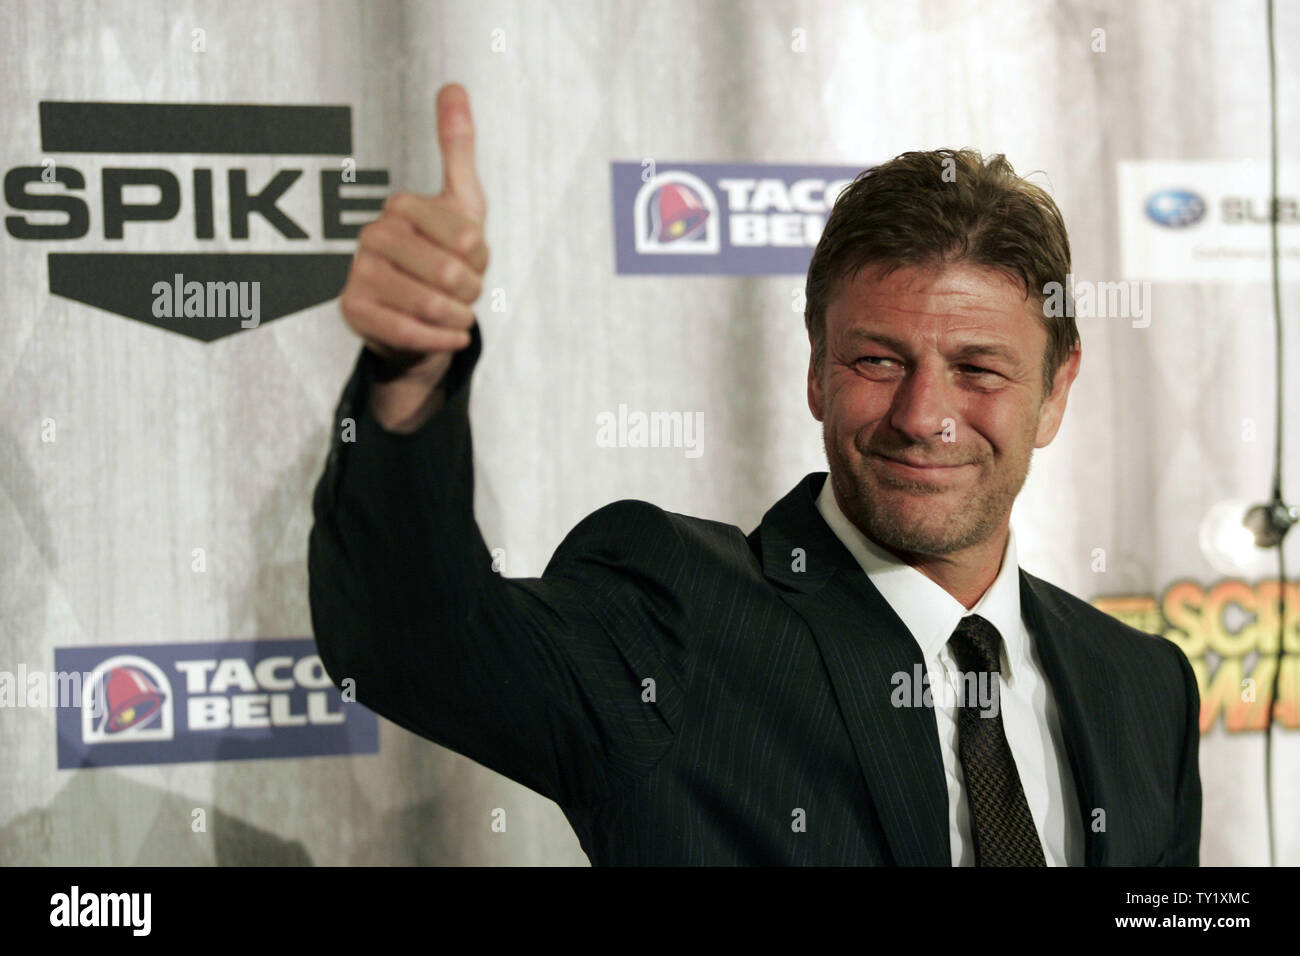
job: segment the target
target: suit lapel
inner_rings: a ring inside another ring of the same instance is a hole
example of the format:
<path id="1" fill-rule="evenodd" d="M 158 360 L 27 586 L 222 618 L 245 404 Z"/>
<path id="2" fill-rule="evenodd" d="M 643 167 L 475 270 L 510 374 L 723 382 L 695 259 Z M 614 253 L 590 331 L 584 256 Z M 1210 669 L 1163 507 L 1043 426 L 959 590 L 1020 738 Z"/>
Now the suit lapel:
<path id="1" fill-rule="evenodd" d="M 951 865 L 947 789 L 933 708 L 892 705 L 897 673 L 911 678 L 926 672 L 921 650 L 908 630 L 823 519 L 814 502 L 827 474 L 814 472 L 767 512 L 760 527 L 750 537 L 751 546 L 761 554 L 765 575 L 783 588 L 780 596 L 808 623 L 823 659 L 867 787 L 877 809 L 895 862 L 900 865 Z"/>
<path id="2" fill-rule="evenodd" d="M 1111 773 L 1109 755 L 1115 752 L 1115 726 L 1113 708 L 1108 702 L 1112 694 L 1102 680 L 1108 666 L 1088 634 L 1075 624 L 1075 615 L 1052 595 L 1046 583 L 1020 570 L 1021 609 L 1040 654 L 1041 662 L 1058 707 L 1065 745 L 1077 788 L 1085 842 L 1085 865 L 1107 866 L 1110 856 L 1106 830 L 1094 831 L 1094 811 L 1119 812 L 1114 800 L 1121 796 Z"/>
<path id="3" fill-rule="evenodd" d="M 822 518 L 814 503 L 826 477 L 825 472 L 810 474 L 767 512 L 759 528 L 750 535 L 750 544 L 761 559 L 766 577 L 782 587 L 781 596 L 809 625 L 827 670 L 867 787 L 878 810 L 895 862 L 901 865 L 951 865 L 947 792 L 933 709 L 924 707 L 893 707 L 894 675 L 924 673 L 924 660 L 914 638 Z M 1106 830 L 1094 830 L 1094 810 L 1115 811 L 1121 794 L 1110 767 L 1116 743 L 1114 715 L 1104 677 L 1108 666 L 1069 608 L 1056 599 L 1046 583 L 1020 569 L 1021 608 L 1057 704 L 1067 756 L 1076 785 L 1088 867 L 1107 865 L 1110 855 Z"/>

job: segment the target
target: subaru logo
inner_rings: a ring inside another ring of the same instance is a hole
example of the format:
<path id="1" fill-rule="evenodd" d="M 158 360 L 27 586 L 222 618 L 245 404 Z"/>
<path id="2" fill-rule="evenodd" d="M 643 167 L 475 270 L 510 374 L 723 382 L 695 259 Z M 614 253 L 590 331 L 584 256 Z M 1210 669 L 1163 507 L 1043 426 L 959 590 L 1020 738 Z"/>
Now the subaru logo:
<path id="1" fill-rule="evenodd" d="M 1165 189 L 1152 194 L 1148 199 L 1145 207 L 1148 217 L 1157 224 L 1170 228 L 1181 228 L 1195 224 L 1203 218 L 1206 208 L 1204 200 L 1196 193 L 1182 189 Z"/>

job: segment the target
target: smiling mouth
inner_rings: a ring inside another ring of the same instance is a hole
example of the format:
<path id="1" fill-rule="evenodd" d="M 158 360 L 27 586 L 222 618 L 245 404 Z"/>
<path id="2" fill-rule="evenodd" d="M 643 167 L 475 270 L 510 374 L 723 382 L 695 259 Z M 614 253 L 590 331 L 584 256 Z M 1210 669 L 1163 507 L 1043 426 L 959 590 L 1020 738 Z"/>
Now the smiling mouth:
<path id="1" fill-rule="evenodd" d="M 897 473 L 914 476 L 937 476 L 952 473 L 964 467 L 971 463 L 937 464 L 918 463 L 894 458 L 877 453 L 876 457 L 886 464 L 889 468 Z"/>

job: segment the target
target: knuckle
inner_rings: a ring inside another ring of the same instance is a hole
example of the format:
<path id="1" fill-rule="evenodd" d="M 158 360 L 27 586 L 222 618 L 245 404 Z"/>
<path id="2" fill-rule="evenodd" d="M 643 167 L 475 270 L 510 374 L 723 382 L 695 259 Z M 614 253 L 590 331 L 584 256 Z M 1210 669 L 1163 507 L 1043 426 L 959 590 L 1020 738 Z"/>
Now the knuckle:
<path id="1" fill-rule="evenodd" d="M 438 268 L 438 275 L 440 283 L 445 289 L 453 289 L 457 287 L 467 271 L 458 260 L 449 258 Z"/>
<path id="2" fill-rule="evenodd" d="M 359 315 L 360 302 L 355 291 L 349 288 L 344 290 L 340 297 L 339 302 L 340 309 L 344 316 L 351 322 L 355 322 Z"/>
<path id="3" fill-rule="evenodd" d="M 358 236 L 358 244 L 362 249 L 377 250 L 383 245 L 386 234 L 385 225 L 381 219 L 377 219 L 362 227 Z"/>
<path id="4" fill-rule="evenodd" d="M 467 225 L 458 229 L 454 241 L 455 250 L 463 256 L 468 256 L 474 253 L 482 241 L 482 233 L 480 228 L 474 225 Z"/>
<path id="5" fill-rule="evenodd" d="M 411 352 L 425 351 L 426 345 L 419 337 L 418 330 L 405 323 L 392 329 L 386 337 L 387 344 L 394 349 Z"/>
<path id="6" fill-rule="evenodd" d="M 447 301 L 445 297 L 436 293 L 432 293 L 425 300 L 423 304 L 421 314 L 432 321 L 441 321 L 446 318 L 447 306 Z"/>
<path id="7" fill-rule="evenodd" d="M 401 331 L 402 343 L 399 347 L 406 351 L 421 353 L 430 353 L 445 348 L 444 340 L 446 336 L 445 330 L 439 329 L 433 329 L 419 323 L 414 323 Z"/>
<path id="8" fill-rule="evenodd" d="M 353 272 L 354 278 L 363 282 L 368 282 L 377 278 L 380 271 L 379 260 L 373 255 L 363 254 L 356 257 L 353 264 Z"/>
<path id="9" fill-rule="evenodd" d="M 446 331 L 454 331 L 458 328 L 462 321 L 460 310 L 460 303 L 454 300 L 446 299 L 440 304 L 438 321 L 440 326 Z"/>
<path id="10" fill-rule="evenodd" d="M 399 190 L 390 194 L 386 199 L 383 205 L 384 212 L 390 212 L 400 213 L 409 207 L 410 202 L 413 197 L 409 192 Z"/>
<path id="11" fill-rule="evenodd" d="M 474 321 L 473 311 L 470 306 L 457 301 L 454 305 L 454 319 L 456 327 L 460 331 L 467 331 Z"/>

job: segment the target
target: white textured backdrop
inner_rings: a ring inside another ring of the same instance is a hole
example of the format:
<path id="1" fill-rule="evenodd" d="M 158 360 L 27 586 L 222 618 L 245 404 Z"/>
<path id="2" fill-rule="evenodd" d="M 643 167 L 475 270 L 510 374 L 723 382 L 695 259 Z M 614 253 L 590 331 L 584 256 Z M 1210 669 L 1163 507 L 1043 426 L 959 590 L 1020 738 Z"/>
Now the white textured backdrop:
<path id="1" fill-rule="evenodd" d="M 1007 154 L 1020 173 L 1041 170 L 1069 225 L 1077 275 L 1120 279 L 1116 169 L 1120 160 L 1267 158 L 1266 56 L 1263 2 L 701 2 L 697 0 L 474 2 L 8 2 L 0 12 L 4 73 L 0 144 L 4 168 L 41 163 L 37 105 L 40 99 L 351 105 L 357 164 L 390 169 L 394 185 L 426 192 L 440 187 L 432 96 L 449 79 L 467 86 L 475 115 L 492 253 L 486 288 L 504 291 L 505 311 L 479 310 L 486 346 L 472 393 L 480 525 L 512 576 L 539 574 L 563 534 L 597 506 L 627 496 L 749 528 L 806 472 L 825 468 L 819 429 L 805 405 L 806 336 L 790 297 L 803 278 L 616 277 L 608 184 L 610 160 L 746 161 L 873 164 L 908 149 L 967 146 Z M 322 466 L 332 408 L 358 347 L 332 303 L 206 345 L 48 294 L 45 254 L 57 245 L 3 235 L 0 358 L 0 669 L 52 667 L 55 646 L 239 639 L 310 634 L 305 564 L 311 490 Z M 586 863 L 558 808 L 514 783 L 383 721 L 379 755 L 57 771 L 53 711 L 0 709 L 0 863 Z M 1082 319 L 1083 364 L 1059 438 L 1038 456 L 1014 514 L 1023 567 L 1081 596 L 1162 592 L 1174 579 L 1217 580 L 1196 546 L 1199 518 L 1221 498 L 1263 498 L 1269 486 L 1273 393 L 1270 294 L 1265 283 L 1157 285 L 1151 327 Z M 1203 738 L 1204 864 L 1266 863 L 1261 735 L 1225 733 L 1221 721 Z M 597 448 L 595 416 L 618 407 L 703 411 L 705 451 Z M 1300 109 L 1300 8 L 1279 3 L 1282 156 L 1295 160 Z M 1300 731 L 1277 732 L 1282 861 L 1300 864 Z M 1300 298 L 1287 282 L 1289 371 L 1300 374 Z M 208 808 L 208 833 L 190 833 L 191 808 Z M 509 833 L 490 831 L 492 808 L 508 809 Z M 208 573 L 191 573 L 192 548 L 207 549 Z M 293 251 L 338 251 L 348 245 L 314 240 Z M 1242 443 L 1240 423 L 1257 420 L 1262 439 Z M 1111 556 L 1104 576 L 1090 569 L 1096 547 Z M 57 443 L 39 440 L 44 418 L 57 421 Z M 191 51 L 193 29 L 206 30 L 207 53 Z M 807 52 L 790 50 L 796 28 L 807 30 Z M 1106 53 L 1091 50 L 1093 29 L 1106 30 Z M 1288 448 L 1293 500 L 1300 449 Z M 77 251 L 108 248 L 90 238 Z"/>

